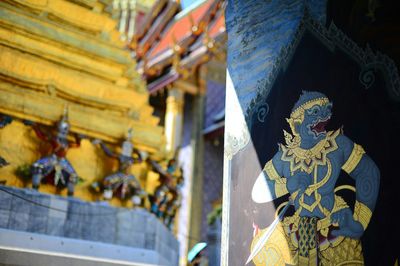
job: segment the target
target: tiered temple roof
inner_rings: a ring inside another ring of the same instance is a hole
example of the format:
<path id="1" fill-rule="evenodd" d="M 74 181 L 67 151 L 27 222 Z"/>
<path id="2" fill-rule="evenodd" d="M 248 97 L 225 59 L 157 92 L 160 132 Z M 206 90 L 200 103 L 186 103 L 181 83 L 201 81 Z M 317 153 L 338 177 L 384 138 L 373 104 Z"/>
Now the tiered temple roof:
<path id="1" fill-rule="evenodd" d="M 117 142 L 125 136 L 129 128 L 134 128 L 133 141 L 138 148 L 154 153 L 159 153 L 163 146 L 164 140 L 162 127 L 157 126 L 159 118 L 152 116 L 153 109 L 148 103 L 148 94 L 145 84 L 135 70 L 136 66 L 124 44 L 120 39 L 120 35 L 116 28 L 116 21 L 111 19 L 107 9 L 112 2 L 107 0 L 9 0 L 0 4 L 0 59 L 0 112 L 18 118 L 51 125 L 60 119 L 64 109 L 67 105 L 71 131 L 110 142 Z"/>
<path id="2" fill-rule="evenodd" d="M 179 82 L 182 80 L 189 79 L 198 66 L 208 61 L 212 55 L 221 55 L 224 48 L 225 35 L 224 14 L 224 1 L 214 0 L 208 0 L 198 1 L 181 12 L 179 2 L 170 0 L 161 0 L 156 3 L 144 19 L 141 25 L 138 29 L 131 44 L 131 48 L 135 51 L 138 59 L 138 71 L 145 77 L 148 82 L 148 88 L 151 93 L 155 92 L 174 82 Z M 179 87 L 185 88 L 186 92 L 193 94 L 197 93 L 197 89 L 188 85 Z"/>

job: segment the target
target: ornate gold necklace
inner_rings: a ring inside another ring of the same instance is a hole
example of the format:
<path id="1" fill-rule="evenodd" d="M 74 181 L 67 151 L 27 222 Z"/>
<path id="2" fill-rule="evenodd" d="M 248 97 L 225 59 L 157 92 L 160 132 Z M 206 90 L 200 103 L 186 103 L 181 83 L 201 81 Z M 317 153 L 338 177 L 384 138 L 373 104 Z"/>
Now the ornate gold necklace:
<path id="1" fill-rule="evenodd" d="M 290 163 L 290 171 L 292 175 L 298 170 L 311 174 L 314 169 L 317 165 L 327 165 L 327 154 L 337 149 L 336 137 L 340 134 L 340 129 L 337 130 L 328 132 L 326 138 L 317 143 L 315 146 L 310 149 L 304 149 L 299 146 L 299 142 L 297 145 L 280 145 L 282 152 L 281 159 Z"/>
<path id="2" fill-rule="evenodd" d="M 299 146 L 300 142 L 296 142 L 296 144 L 288 137 L 288 133 L 285 131 L 285 136 L 287 140 L 287 146 L 281 145 L 282 153 L 281 159 L 290 163 L 290 171 L 292 176 L 295 171 L 299 170 L 311 174 L 313 171 L 313 184 L 310 185 L 301 196 L 299 200 L 300 207 L 298 211 L 300 212 L 303 207 L 312 213 L 317 206 L 318 206 L 325 215 L 327 215 L 327 210 L 321 206 L 320 202 L 322 198 L 318 191 L 319 188 L 326 184 L 330 177 L 332 172 L 332 167 L 329 158 L 327 158 L 327 154 L 337 149 L 336 137 L 341 133 L 341 129 L 328 132 L 326 138 L 317 143 L 315 146 L 310 149 L 304 149 Z M 318 165 L 327 165 L 327 171 L 324 178 L 318 182 Z M 315 201 L 310 206 L 304 202 L 304 194 L 310 196 L 313 192 L 315 195 Z"/>

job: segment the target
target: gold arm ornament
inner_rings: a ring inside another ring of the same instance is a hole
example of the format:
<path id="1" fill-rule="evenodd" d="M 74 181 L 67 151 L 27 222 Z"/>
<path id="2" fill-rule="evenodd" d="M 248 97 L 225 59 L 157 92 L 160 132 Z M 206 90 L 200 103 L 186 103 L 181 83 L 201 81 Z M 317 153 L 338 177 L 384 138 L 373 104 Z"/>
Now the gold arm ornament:
<path id="1" fill-rule="evenodd" d="M 358 201 L 356 201 L 354 209 L 354 213 L 353 216 L 354 220 L 360 222 L 365 230 L 367 227 L 370 221 L 372 215 L 372 211 L 364 204 Z"/>
<path id="2" fill-rule="evenodd" d="M 264 170 L 266 172 L 269 178 L 269 179 L 274 181 L 280 179 L 282 179 L 281 178 L 275 169 L 274 164 L 273 166 L 272 159 L 265 164 L 263 171 Z"/>
<path id="3" fill-rule="evenodd" d="M 362 157 L 365 152 L 362 146 L 359 145 L 355 143 L 352 151 L 348 159 L 344 165 L 343 164 L 342 168 L 345 172 L 349 174 L 350 173 L 354 170 L 359 163 Z"/>
<path id="4" fill-rule="evenodd" d="M 263 170 L 267 173 L 267 175 L 270 180 L 275 182 L 274 186 L 275 192 L 276 197 L 279 197 L 289 193 L 286 186 L 286 178 L 280 177 L 273 165 L 272 160 L 271 160 L 267 162 Z"/>
<path id="5" fill-rule="evenodd" d="M 275 186 L 274 186 L 276 197 L 280 197 L 289 193 L 286 186 L 286 178 L 281 178 L 283 179 L 275 180 Z"/>

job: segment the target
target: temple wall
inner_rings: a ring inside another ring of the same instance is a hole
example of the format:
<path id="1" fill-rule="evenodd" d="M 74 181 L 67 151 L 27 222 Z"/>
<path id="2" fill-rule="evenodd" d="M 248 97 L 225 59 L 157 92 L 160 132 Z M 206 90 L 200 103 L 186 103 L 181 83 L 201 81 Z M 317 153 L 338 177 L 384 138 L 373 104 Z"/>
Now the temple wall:
<path id="1" fill-rule="evenodd" d="M 160 254 L 168 265 L 177 265 L 179 244 L 171 232 L 153 215 L 142 209 L 124 209 L 116 208 L 100 203 L 93 203 L 85 202 L 75 198 L 68 198 L 44 194 L 31 190 L 0 186 L 0 228 L 12 230 L 43 234 L 53 236 L 100 242 L 155 251 Z"/>

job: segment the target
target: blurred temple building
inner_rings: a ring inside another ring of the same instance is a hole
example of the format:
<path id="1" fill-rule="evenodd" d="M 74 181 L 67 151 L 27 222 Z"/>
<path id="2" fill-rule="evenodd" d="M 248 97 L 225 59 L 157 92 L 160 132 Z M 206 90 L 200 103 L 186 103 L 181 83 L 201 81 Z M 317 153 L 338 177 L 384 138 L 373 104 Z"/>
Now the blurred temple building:
<path id="1" fill-rule="evenodd" d="M 180 245 L 181 262 L 184 263 L 185 255 L 197 242 L 205 241 L 209 243 L 210 266 L 219 264 L 219 238 L 220 230 L 215 230 L 207 224 L 207 215 L 220 205 L 222 196 L 223 131 L 224 125 L 226 53 L 225 46 L 226 40 L 224 16 L 225 1 L 195 1 L 182 11 L 177 1 L 158 1 L 146 15 L 132 39 L 130 46 L 137 59 L 138 71 L 146 81 L 151 103 L 165 130 L 167 152 L 169 156 L 177 155 L 182 168 L 185 182 L 182 190 L 183 202 L 179 213 L 176 230 Z"/>
<path id="2" fill-rule="evenodd" d="M 219 215 L 209 227 L 206 216 L 220 205 L 222 194 L 222 171 L 225 88 L 225 46 L 224 1 L 212 0 L 195 2 L 183 10 L 179 1 L 127 0 L 11 0 L 0 3 L 0 92 L 0 262 L 9 265 L 91 265 L 98 263 L 105 265 L 185 265 L 187 252 L 196 242 L 205 241 L 209 243 L 209 261 L 219 262 Z"/>

